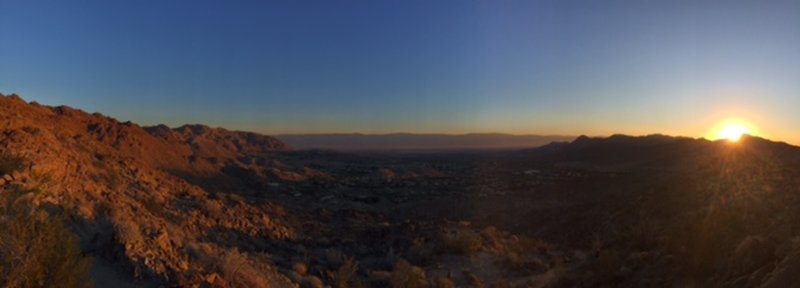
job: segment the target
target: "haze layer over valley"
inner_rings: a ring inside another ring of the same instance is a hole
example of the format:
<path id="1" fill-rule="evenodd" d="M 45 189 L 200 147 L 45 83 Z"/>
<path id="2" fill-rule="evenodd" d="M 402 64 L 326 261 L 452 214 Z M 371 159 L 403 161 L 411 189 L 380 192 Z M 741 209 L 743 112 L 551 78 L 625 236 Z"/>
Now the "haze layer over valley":
<path id="1" fill-rule="evenodd" d="M 342 133 L 340 134 L 288 134 L 275 136 L 280 140 L 295 148 L 304 150 L 315 149 L 345 151 L 437 151 L 496 149 L 516 149 L 537 147 L 554 142 L 570 141 L 576 137 L 568 136 L 521 135 L 494 133 L 450 134 L 426 134 L 404 133 L 382 134 L 362 134 L 358 133 L 350 134 Z"/>

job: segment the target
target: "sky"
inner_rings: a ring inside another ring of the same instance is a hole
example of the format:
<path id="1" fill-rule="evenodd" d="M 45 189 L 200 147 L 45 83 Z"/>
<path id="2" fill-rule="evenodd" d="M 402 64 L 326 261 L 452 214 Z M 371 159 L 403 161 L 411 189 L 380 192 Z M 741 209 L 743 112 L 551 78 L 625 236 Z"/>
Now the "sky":
<path id="1" fill-rule="evenodd" d="M 751 122 L 763 136 L 800 144 L 800 33 L 800 2 L 746 1 L 364 1 L 74 1 L 0 0 L 0 92 L 49 105 L 66 105 L 145 125 L 199 123 L 271 134 L 345 132 L 378 133 L 406 132 L 427 133 L 466 133 L 495 132 L 521 134 L 607 135 L 612 133 L 639 134 L 657 133 L 701 137 L 718 122 L 734 117 Z"/>

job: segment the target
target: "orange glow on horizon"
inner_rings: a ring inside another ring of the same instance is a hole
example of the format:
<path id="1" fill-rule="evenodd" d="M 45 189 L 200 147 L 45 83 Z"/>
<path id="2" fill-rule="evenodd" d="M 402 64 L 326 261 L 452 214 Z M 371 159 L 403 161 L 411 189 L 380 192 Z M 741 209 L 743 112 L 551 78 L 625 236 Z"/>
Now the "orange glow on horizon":
<path id="1" fill-rule="evenodd" d="M 736 142 L 740 140 L 743 135 L 748 135 L 759 136 L 758 129 L 751 123 L 745 120 L 737 118 L 729 118 L 715 124 L 713 128 L 706 133 L 705 137 L 706 139 L 715 140 L 727 140 L 731 142 Z"/>

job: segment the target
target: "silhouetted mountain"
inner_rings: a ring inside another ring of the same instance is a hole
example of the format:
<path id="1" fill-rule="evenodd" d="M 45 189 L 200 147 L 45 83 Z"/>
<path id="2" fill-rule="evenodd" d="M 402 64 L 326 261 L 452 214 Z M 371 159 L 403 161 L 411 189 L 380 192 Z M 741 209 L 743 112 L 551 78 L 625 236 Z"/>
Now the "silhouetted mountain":
<path id="1" fill-rule="evenodd" d="M 606 138 L 592 138 L 584 136 L 580 136 L 571 142 L 556 142 L 534 149 L 530 149 L 519 153 L 525 161 L 548 162 L 579 162 L 600 165 L 638 165 L 646 164 L 660 166 L 677 163 L 683 160 L 703 158 L 722 153 L 750 154 L 780 162 L 792 163 L 800 158 L 800 147 L 793 146 L 782 142 L 775 142 L 755 136 L 745 135 L 737 142 L 732 143 L 726 140 L 711 141 L 703 139 L 695 139 L 684 137 L 675 137 L 657 134 L 645 136 L 630 136 L 617 134 Z"/>

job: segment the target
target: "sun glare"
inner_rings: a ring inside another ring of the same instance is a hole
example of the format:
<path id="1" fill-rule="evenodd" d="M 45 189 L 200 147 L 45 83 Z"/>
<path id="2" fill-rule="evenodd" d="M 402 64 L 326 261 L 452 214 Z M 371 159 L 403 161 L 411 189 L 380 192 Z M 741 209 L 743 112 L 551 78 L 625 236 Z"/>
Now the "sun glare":
<path id="1" fill-rule="evenodd" d="M 740 124 L 734 123 L 726 126 L 718 133 L 717 138 L 720 139 L 726 139 L 730 141 L 735 142 L 739 140 L 743 134 L 746 134 L 750 131 L 746 127 Z"/>
<path id="2" fill-rule="evenodd" d="M 736 142 L 740 140 L 743 135 L 755 135 L 755 130 L 754 126 L 750 124 L 746 121 L 739 119 L 728 119 L 718 123 L 708 134 L 706 137 L 715 140 L 727 140 L 731 142 Z"/>

